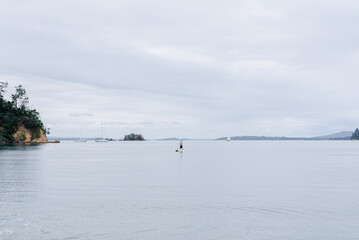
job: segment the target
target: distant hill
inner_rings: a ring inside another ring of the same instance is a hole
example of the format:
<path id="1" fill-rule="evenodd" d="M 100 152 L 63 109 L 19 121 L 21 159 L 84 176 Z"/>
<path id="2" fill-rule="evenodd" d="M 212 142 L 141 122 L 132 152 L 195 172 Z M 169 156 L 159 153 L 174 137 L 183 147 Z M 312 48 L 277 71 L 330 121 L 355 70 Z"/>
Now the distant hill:
<path id="1" fill-rule="evenodd" d="M 342 131 L 340 132 L 328 135 L 319 136 L 315 137 L 312 137 L 312 139 L 325 140 L 335 140 L 337 139 L 350 140 L 351 137 L 353 133 L 353 131 Z"/>
<path id="2" fill-rule="evenodd" d="M 234 136 L 229 138 L 232 140 L 307 140 L 306 138 L 302 138 L 288 137 L 280 137 L 262 136 Z M 217 139 L 215 140 L 227 140 L 227 137 L 222 137 Z"/>
<path id="3" fill-rule="evenodd" d="M 48 140 L 54 141 L 55 140 L 68 141 L 72 140 L 76 140 L 76 137 L 56 137 L 50 136 L 49 135 Z M 86 140 L 90 140 L 89 138 L 86 138 Z M 95 140 L 95 138 L 91 139 L 91 140 Z"/>
<path id="4" fill-rule="evenodd" d="M 351 137 L 353 133 L 352 131 L 342 131 L 340 132 L 328 135 L 319 136 L 315 137 L 286 137 L 284 136 L 280 137 L 274 136 L 276 137 L 268 136 L 235 136 L 231 137 L 231 140 L 350 140 Z M 215 140 L 227 140 L 227 137 L 220 137 L 222 138 L 218 138 Z"/>
<path id="5" fill-rule="evenodd" d="M 173 141 L 188 140 L 192 140 L 188 138 L 185 138 L 181 139 L 174 137 L 170 138 L 157 139 L 155 140 L 164 141 Z"/>
<path id="6" fill-rule="evenodd" d="M 181 140 L 175 137 L 171 137 L 173 138 L 169 138 L 157 139 L 156 140 L 171 141 L 177 141 Z"/>
<path id="7" fill-rule="evenodd" d="M 48 140 L 55 141 L 53 140 L 69 141 L 74 141 L 78 138 L 76 137 L 56 137 L 50 136 L 52 137 L 48 137 Z M 83 138 L 86 139 L 88 141 L 94 141 L 100 139 L 99 137 L 86 137 L 88 138 Z M 111 141 L 123 141 L 122 139 L 106 138 L 105 138 L 106 140 Z"/>

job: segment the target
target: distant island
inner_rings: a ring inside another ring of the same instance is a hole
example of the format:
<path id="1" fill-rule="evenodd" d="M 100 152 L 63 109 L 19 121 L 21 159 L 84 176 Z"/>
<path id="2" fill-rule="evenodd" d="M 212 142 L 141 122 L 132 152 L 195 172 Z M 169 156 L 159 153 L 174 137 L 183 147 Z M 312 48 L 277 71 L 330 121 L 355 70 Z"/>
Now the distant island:
<path id="1" fill-rule="evenodd" d="M 357 127 L 356 129 L 353 133 L 351 137 L 351 140 L 359 140 L 359 130 Z"/>
<path id="2" fill-rule="evenodd" d="M 40 115 L 35 109 L 31 110 L 28 106 L 29 100 L 26 93 L 26 90 L 20 85 L 15 88 L 15 93 L 11 95 L 11 101 L 9 101 L 4 98 L 4 94 L 7 90 L 8 84 L 7 82 L 0 82 L 0 143 L 43 143 L 48 142 L 46 134 L 47 132 L 44 125 L 40 119 Z"/>
<path id="3" fill-rule="evenodd" d="M 128 135 L 125 135 L 124 141 L 145 141 L 144 137 L 140 134 L 136 134 L 132 133 Z"/>

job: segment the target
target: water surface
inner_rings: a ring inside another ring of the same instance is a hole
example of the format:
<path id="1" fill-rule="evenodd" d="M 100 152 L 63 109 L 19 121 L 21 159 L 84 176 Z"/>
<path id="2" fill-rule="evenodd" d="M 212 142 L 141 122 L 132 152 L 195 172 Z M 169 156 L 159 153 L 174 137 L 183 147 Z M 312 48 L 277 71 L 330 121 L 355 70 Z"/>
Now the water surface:
<path id="1" fill-rule="evenodd" d="M 178 142 L 166 141 L 142 142 L 77 143 L 71 142 L 31 146 L 0 146 L 0 239 L 118 239 L 131 240 L 144 239 L 148 240 L 167 239 L 181 240 L 196 239 L 317 239 L 359 239 L 359 142 L 343 141 L 233 141 L 228 143 L 224 141 L 184 141 L 184 153 L 175 153 Z"/>

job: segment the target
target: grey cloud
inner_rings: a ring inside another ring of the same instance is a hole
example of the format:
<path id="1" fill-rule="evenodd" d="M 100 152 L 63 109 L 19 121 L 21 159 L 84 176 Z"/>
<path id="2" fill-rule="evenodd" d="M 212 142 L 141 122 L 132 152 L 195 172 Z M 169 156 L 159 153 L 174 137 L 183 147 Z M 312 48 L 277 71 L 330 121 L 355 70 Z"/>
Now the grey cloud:
<path id="1" fill-rule="evenodd" d="M 3 1 L 0 11 L 0 30 L 3 36 L 0 40 L 0 62 L 1 78 L 11 77 L 11 84 L 22 83 L 29 92 L 30 99 L 45 119 L 55 126 L 52 131 L 59 135 L 71 132 L 69 127 L 94 126 L 100 122 L 108 122 L 111 127 L 135 128 L 146 132 L 152 138 L 184 134 L 188 137 L 215 137 L 229 132 L 255 134 L 260 134 L 263 129 L 270 129 L 268 134 L 278 135 L 297 134 L 320 134 L 326 129 L 349 130 L 356 127 L 355 123 L 359 118 L 350 114 L 358 110 L 352 101 L 356 96 L 359 55 L 358 41 L 359 33 L 355 31 L 359 16 L 359 5 L 356 1 L 344 0 L 339 3 L 319 0 L 311 1 L 286 1 L 282 0 L 266 1 L 193 1 L 115 1 L 107 0 L 101 3 L 94 1 L 50 1 L 39 0 L 30 2 L 22 1 Z M 88 127 L 88 133 L 96 134 L 95 130 Z M 334 107 L 337 114 L 332 114 Z"/>

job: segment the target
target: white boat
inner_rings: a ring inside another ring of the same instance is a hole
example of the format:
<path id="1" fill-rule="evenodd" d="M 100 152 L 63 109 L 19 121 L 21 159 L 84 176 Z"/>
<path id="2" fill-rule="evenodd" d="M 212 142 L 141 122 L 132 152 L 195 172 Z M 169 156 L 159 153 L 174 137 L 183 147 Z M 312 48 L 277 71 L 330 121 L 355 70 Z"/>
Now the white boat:
<path id="1" fill-rule="evenodd" d="M 108 142 L 108 140 L 103 138 L 103 123 L 101 123 L 102 127 L 102 137 L 100 139 L 96 139 L 95 142 Z"/>
<path id="2" fill-rule="evenodd" d="M 230 137 L 227 137 L 227 142 L 230 142 L 231 138 L 230 140 Z"/>
<path id="3" fill-rule="evenodd" d="M 79 137 L 78 136 L 75 140 L 75 142 L 86 142 L 87 140 L 83 138 Z"/>
<path id="4" fill-rule="evenodd" d="M 86 142 L 87 140 L 83 138 L 82 137 L 82 128 L 81 130 L 81 137 L 77 137 L 75 140 L 75 142 Z"/>

